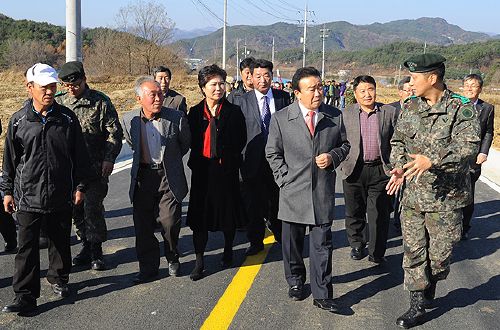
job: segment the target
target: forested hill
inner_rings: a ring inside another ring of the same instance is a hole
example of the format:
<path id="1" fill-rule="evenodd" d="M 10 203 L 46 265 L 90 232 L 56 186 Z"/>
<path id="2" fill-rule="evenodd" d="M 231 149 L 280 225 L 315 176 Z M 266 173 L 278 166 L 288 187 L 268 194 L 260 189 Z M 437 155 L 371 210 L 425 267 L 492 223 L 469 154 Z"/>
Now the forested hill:
<path id="1" fill-rule="evenodd" d="M 465 44 L 472 42 L 491 40 L 490 36 L 484 33 L 466 31 L 456 25 L 450 24 L 442 18 L 421 18 L 413 20 L 406 19 L 383 23 L 375 23 L 367 25 L 356 25 L 341 21 L 312 26 L 308 28 L 307 48 L 313 50 L 321 49 L 320 29 L 325 28 L 330 30 L 325 41 L 325 47 L 326 51 L 345 50 L 360 50 L 378 47 L 395 42 L 406 41 L 425 43 L 432 45 L 442 45 Z M 275 48 L 277 52 L 301 48 L 300 39 L 303 33 L 303 26 L 285 23 L 277 23 L 272 25 L 264 26 L 237 25 L 228 27 L 227 32 L 229 55 L 235 52 L 236 42 L 239 38 L 241 48 L 246 43 L 249 50 L 256 52 L 270 52 L 273 38 L 275 39 Z M 214 52 L 214 47 L 220 47 L 222 40 L 222 28 L 208 35 L 179 41 L 175 43 L 185 50 L 186 54 L 192 57 L 209 58 Z"/>

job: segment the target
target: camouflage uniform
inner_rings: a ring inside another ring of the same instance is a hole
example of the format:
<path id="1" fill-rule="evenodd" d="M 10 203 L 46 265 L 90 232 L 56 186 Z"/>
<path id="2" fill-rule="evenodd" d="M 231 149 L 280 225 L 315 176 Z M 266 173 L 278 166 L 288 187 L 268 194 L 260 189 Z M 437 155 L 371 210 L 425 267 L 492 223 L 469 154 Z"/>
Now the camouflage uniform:
<path id="1" fill-rule="evenodd" d="M 401 202 L 402 206 L 401 220 L 404 250 L 403 263 L 405 288 L 410 291 L 422 291 L 430 285 L 430 281 L 438 281 L 446 278 L 448 274 L 452 247 L 461 238 L 461 208 L 471 202 L 471 182 L 468 174 L 469 158 L 477 154 L 479 142 L 479 124 L 476 113 L 468 99 L 446 89 L 440 101 L 431 107 L 423 98 L 411 97 L 405 101 L 404 108 L 400 115 L 392 140 L 391 162 L 395 168 L 402 168 L 404 164 L 412 160 L 407 154 L 421 154 L 426 156 L 432 161 L 432 167 L 421 175 L 417 183 L 415 179 L 407 181 Z"/>
<path id="2" fill-rule="evenodd" d="M 102 161 L 114 162 L 120 151 L 122 146 L 123 131 L 116 111 L 110 99 L 104 93 L 87 88 L 78 100 L 65 92 L 57 93 L 56 101 L 74 111 L 80 121 L 86 146 L 94 169 L 102 179 L 88 185 L 83 204 L 74 208 L 73 217 L 78 235 L 83 239 L 93 243 L 101 243 L 107 240 L 107 231 L 105 222 L 103 201 L 107 194 L 108 188 L 108 178 L 101 177 Z"/>

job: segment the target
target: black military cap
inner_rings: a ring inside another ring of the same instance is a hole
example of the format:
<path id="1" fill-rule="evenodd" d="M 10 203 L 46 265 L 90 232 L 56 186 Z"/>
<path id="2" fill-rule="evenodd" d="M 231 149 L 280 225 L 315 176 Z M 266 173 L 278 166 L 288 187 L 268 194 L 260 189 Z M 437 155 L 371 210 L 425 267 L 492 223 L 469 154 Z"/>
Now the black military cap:
<path id="1" fill-rule="evenodd" d="M 414 55 L 404 62 L 404 66 L 408 68 L 410 72 L 419 73 L 427 72 L 432 71 L 442 66 L 447 59 L 438 54 L 429 53 L 425 54 Z"/>
<path id="2" fill-rule="evenodd" d="M 61 81 L 68 83 L 73 83 L 77 81 L 85 76 L 84 68 L 82 63 L 78 61 L 71 61 L 64 64 L 59 71 L 58 76 Z"/>

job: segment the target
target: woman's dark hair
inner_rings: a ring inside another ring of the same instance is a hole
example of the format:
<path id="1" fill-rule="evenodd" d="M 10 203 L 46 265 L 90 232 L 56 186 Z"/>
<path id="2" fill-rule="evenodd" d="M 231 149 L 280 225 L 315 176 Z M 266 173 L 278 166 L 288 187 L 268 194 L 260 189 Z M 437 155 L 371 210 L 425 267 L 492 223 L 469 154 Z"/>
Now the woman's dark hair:
<path id="1" fill-rule="evenodd" d="M 209 81 L 215 77 L 218 76 L 222 77 L 223 81 L 226 81 L 227 74 L 226 71 L 219 67 L 215 64 L 211 64 L 213 65 L 203 67 L 199 72 L 198 75 L 198 83 L 200 88 L 203 88 L 208 82 Z"/>
<path id="2" fill-rule="evenodd" d="M 375 79 L 371 76 L 367 75 L 362 75 L 357 77 L 356 77 L 353 82 L 353 90 L 357 90 L 356 89 L 360 83 L 367 83 L 371 84 L 375 87 L 376 87 L 376 83 Z"/>
<path id="3" fill-rule="evenodd" d="M 304 68 L 299 68 L 295 73 L 292 78 L 292 89 L 295 90 L 300 91 L 299 84 L 300 80 L 307 77 L 311 77 L 312 76 L 321 78 L 321 74 L 320 73 L 316 68 L 312 67 L 302 67 Z"/>

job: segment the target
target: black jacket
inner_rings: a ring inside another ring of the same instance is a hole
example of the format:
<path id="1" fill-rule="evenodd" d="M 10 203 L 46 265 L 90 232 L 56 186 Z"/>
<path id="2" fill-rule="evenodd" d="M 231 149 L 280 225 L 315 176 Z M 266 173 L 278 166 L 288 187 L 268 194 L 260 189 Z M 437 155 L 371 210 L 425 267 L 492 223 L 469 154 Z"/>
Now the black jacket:
<path id="1" fill-rule="evenodd" d="M 13 115 L 10 120 L 5 141 L 5 148 L 3 162 L 3 178 L 0 188 L 6 195 L 13 195 L 17 206 L 16 210 L 41 213 L 49 213 L 71 209 L 74 189 L 83 190 L 86 182 L 96 179 L 97 175 L 91 168 L 88 154 L 86 150 L 80 125 L 76 115 L 69 109 L 54 102 L 52 109 L 47 115 L 45 125 L 41 117 L 33 111 L 32 102 L 28 102 Z"/>

